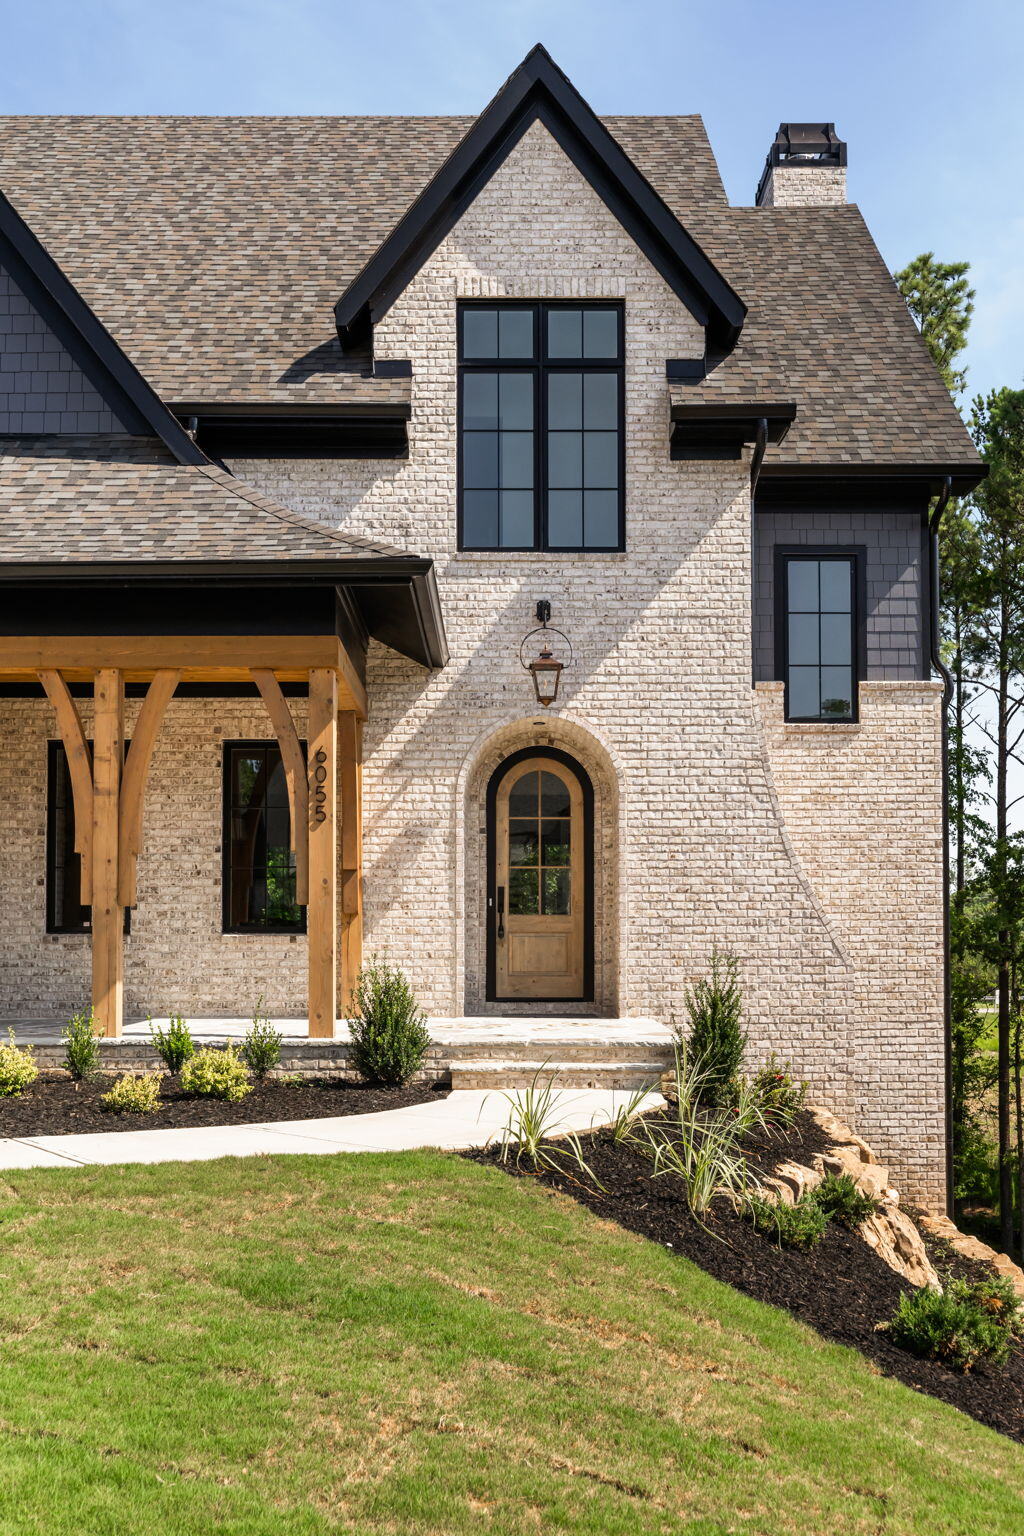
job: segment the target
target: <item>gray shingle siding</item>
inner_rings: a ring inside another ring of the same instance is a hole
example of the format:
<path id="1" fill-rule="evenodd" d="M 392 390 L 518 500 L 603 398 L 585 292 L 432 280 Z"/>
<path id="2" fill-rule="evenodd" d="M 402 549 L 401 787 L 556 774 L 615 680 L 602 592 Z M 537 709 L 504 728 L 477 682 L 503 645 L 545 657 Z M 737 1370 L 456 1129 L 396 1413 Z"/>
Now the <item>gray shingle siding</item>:
<path id="1" fill-rule="evenodd" d="M 65 347 L 14 282 L 10 274 L 0 266 L 0 434 L 114 434 L 126 431 Z"/>
<path id="2" fill-rule="evenodd" d="M 910 680 L 926 676 L 926 578 L 920 514 L 912 511 L 861 513 L 854 511 L 792 511 L 775 509 L 758 511 L 755 518 L 754 589 L 754 677 L 758 682 L 776 678 L 774 631 L 774 553 L 776 545 L 857 545 L 866 550 L 867 618 L 866 627 L 867 677 L 872 680 Z"/>

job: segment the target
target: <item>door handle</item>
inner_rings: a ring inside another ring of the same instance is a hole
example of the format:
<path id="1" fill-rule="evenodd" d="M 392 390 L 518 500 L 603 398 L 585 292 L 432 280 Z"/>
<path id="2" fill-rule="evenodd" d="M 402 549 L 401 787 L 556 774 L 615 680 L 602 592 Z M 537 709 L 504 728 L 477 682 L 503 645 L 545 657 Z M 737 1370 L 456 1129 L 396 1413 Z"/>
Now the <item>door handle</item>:
<path id="1" fill-rule="evenodd" d="M 497 907 L 498 919 L 497 936 L 499 940 L 503 940 L 505 936 L 504 918 L 505 902 L 505 886 L 498 886 L 497 891 Z"/>

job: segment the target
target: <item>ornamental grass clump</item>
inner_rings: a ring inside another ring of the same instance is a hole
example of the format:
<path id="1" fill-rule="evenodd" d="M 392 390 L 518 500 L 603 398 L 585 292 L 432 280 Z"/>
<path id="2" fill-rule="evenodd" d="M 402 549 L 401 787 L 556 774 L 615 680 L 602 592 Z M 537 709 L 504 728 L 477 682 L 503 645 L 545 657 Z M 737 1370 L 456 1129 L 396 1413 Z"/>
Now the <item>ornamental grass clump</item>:
<path id="1" fill-rule="evenodd" d="M 75 1013 L 62 1032 L 61 1039 L 65 1046 L 65 1067 L 76 1082 L 86 1080 L 96 1075 L 100 1067 L 99 1035 L 95 1024 L 94 1009 L 90 1008 Z"/>
<path id="2" fill-rule="evenodd" d="M 687 988 L 684 1000 L 690 1026 L 689 1039 L 685 1041 L 681 1027 L 675 1030 L 678 1045 L 686 1045 L 693 1059 L 699 1062 L 704 1079 L 702 1093 L 704 1102 L 714 1107 L 727 1106 L 732 1085 L 742 1061 L 746 1045 L 746 1036 L 742 1022 L 742 996 L 738 981 L 738 962 L 734 956 L 720 954 L 716 949 L 712 956 L 710 976 Z"/>
<path id="3" fill-rule="evenodd" d="M 521 1168 L 525 1160 L 534 1174 L 546 1172 L 565 1174 L 570 1163 L 582 1173 L 595 1188 L 602 1188 L 585 1160 L 581 1142 L 575 1131 L 568 1129 L 558 1101 L 554 1073 L 541 1083 L 542 1066 L 534 1074 L 529 1087 L 502 1094 L 509 1106 L 509 1118 L 501 1131 L 501 1161 L 507 1161 L 513 1150 L 516 1166 Z"/>
<path id="4" fill-rule="evenodd" d="M 163 1073 L 143 1073 L 139 1074 L 125 1074 L 118 1078 L 108 1092 L 101 1096 L 101 1104 L 110 1112 L 120 1114 L 146 1114 L 154 1112 L 159 1108 Z"/>
<path id="5" fill-rule="evenodd" d="M 34 1060 L 31 1046 L 20 1047 L 16 1044 L 14 1029 L 10 1028 L 8 1044 L 0 1044 L 0 1096 L 5 1097 L 20 1094 L 38 1075 L 38 1068 Z"/>
<path id="6" fill-rule="evenodd" d="M 365 1080 L 387 1086 L 401 1086 L 409 1082 L 421 1066 L 430 1044 L 424 1015 L 403 972 L 375 956 L 360 971 L 354 993 L 355 1015 L 349 1022 L 355 1067 Z"/>
<path id="7" fill-rule="evenodd" d="M 812 1197 L 821 1210 L 831 1219 L 852 1230 L 871 1217 L 878 1209 L 879 1202 L 872 1196 L 861 1191 L 850 1174 L 827 1173 L 812 1193 Z"/>
<path id="8" fill-rule="evenodd" d="M 981 1362 L 1003 1367 L 1009 1357 L 1010 1347 L 1019 1331 L 1019 1303 L 1007 1280 L 977 1281 L 951 1280 L 943 1291 L 927 1288 L 902 1294 L 893 1317 L 880 1327 L 895 1344 L 919 1356 L 937 1360 L 964 1374 Z"/>
<path id="9" fill-rule="evenodd" d="M 195 1053 L 195 1045 L 189 1028 L 182 1015 L 173 1015 L 166 1029 L 149 1022 L 153 1046 L 170 1072 L 175 1074 L 179 1073 L 184 1065 Z"/>
<path id="10" fill-rule="evenodd" d="M 748 1210 L 756 1230 L 775 1239 L 780 1246 L 805 1251 L 815 1246 L 823 1237 L 830 1218 L 820 1207 L 812 1194 L 805 1194 L 791 1205 L 780 1200 L 770 1199 L 757 1195 L 751 1198 L 748 1204 Z"/>
<path id="11" fill-rule="evenodd" d="M 263 996 L 258 999 L 251 1024 L 244 1038 L 241 1050 L 242 1058 L 257 1081 L 263 1080 L 271 1070 L 279 1064 L 281 1055 L 282 1034 L 271 1026 L 269 1019 L 262 1014 Z"/>
<path id="12" fill-rule="evenodd" d="M 184 1091 L 229 1102 L 240 1102 L 251 1090 L 248 1071 L 232 1044 L 228 1043 L 223 1049 L 208 1047 L 198 1050 L 184 1065 L 181 1075 L 181 1086 Z"/>

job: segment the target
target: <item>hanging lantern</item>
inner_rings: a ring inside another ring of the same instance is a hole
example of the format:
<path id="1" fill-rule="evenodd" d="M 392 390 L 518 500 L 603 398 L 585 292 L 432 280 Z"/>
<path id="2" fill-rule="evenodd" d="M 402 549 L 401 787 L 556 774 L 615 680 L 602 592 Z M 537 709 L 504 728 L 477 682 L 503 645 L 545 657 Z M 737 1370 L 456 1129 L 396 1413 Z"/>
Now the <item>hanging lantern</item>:
<path id="1" fill-rule="evenodd" d="M 532 676 L 537 702 L 547 708 L 557 700 L 562 672 L 566 665 L 572 665 L 572 647 L 564 633 L 556 629 L 549 630 L 550 604 L 546 599 L 537 603 L 536 613 L 541 622 L 540 627 L 529 632 L 520 646 L 520 662 Z M 557 658 L 551 648 L 548 635 L 558 635 L 569 647 L 569 662 L 565 663 Z M 524 654 L 528 641 L 538 634 L 542 636 L 541 648 L 532 661 L 526 662 Z"/>

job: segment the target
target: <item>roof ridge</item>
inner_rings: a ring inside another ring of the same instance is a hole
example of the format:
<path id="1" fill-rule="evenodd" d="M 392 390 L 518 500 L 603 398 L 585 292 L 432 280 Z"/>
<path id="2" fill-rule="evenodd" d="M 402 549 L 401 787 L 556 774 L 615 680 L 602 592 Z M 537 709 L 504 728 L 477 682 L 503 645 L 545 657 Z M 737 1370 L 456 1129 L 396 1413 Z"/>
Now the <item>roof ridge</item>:
<path id="1" fill-rule="evenodd" d="M 215 465 L 196 465 L 198 471 L 247 503 L 289 525 L 317 533 L 329 541 L 350 549 L 354 546 L 372 551 L 381 555 L 407 557 L 407 552 L 396 546 L 377 542 L 360 535 L 344 533 L 319 520 L 283 507 L 252 487 L 239 480 L 228 472 Z"/>

